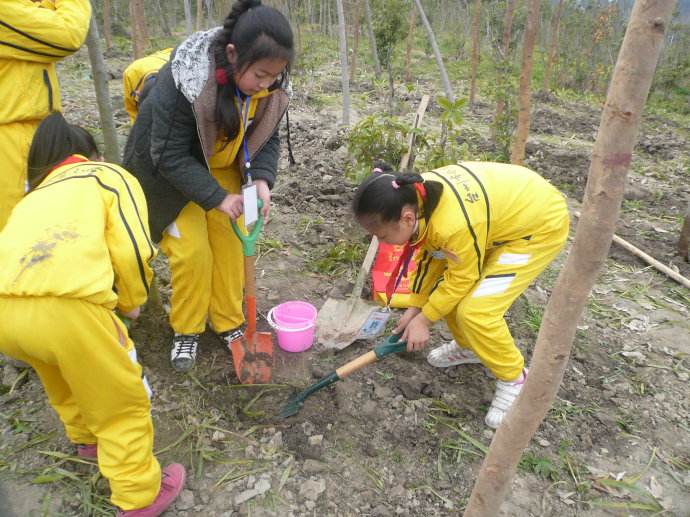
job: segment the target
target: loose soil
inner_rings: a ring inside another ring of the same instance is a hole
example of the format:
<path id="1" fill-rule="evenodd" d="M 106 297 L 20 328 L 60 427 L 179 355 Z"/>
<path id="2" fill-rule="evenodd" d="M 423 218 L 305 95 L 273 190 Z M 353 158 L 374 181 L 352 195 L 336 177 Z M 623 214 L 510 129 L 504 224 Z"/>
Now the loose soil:
<path id="1" fill-rule="evenodd" d="M 227 351 L 210 331 L 202 336 L 198 364 L 190 374 L 174 373 L 169 362 L 170 331 L 165 311 L 171 289 L 164 256 L 155 263 L 160 303 L 150 303 L 131 331 L 154 393 L 153 406 L 157 456 L 162 463 L 181 462 L 189 469 L 188 486 L 167 516 L 433 516 L 461 514 L 493 434 L 482 421 L 493 394 L 494 381 L 480 365 L 434 369 L 421 353 L 391 356 L 310 397 L 297 416 L 284 420 L 276 415 L 290 395 L 373 346 L 361 341 L 336 354 L 315 346 L 306 353 L 289 354 L 277 349 L 273 386 L 239 386 Z M 501 514 L 507 516 L 690 515 L 690 401 L 688 386 L 690 371 L 690 292 L 614 245 L 579 325 L 569 365 L 557 399 L 527 451 Z M 298 163 L 291 167 L 283 150 L 271 217 L 259 247 L 257 267 L 258 305 L 262 316 L 280 301 L 304 299 L 319 307 L 327 297 L 349 293 L 358 263 L 343 264 L 329 276 L 314 266 L 335 245 L 369 242 L 348 213 L 354 187 L 342 174 L 347 152 L 336 124 L 339 107 L 312 103 L 314 80 L 338 94 L 336 71 L 297 80 L 290 115 L 291 143 Z M 110 515 L 108 489 L 93 463 L 78 461 L 33 372 L 5 359 L 0 402 L 0 515 Z M 651 114 L 643 119 L 617 233 L 689 278 L 690 265 L 674 254 L 680 218 L 687 202 L 690 126 Z M 582 198 L 601 107 L 548 95 L 537 95 L 526 163 L 566 192 L 574 210 Z M 543 310 L 568 249 L 511 308 L 507 318 L 518 344 L 529 362 Z M 98 123 L 85 51 L 60 64 L 65 112 L 71 119 L 94 128 Z M 476 129 L 470 152 L 492 150 L 487 134 L 493 106 L 480 103 L 475 112 L 465 112 L 467 126 Z M 110 84 L 122 139 L 128 131 L 117 79 Z M 434 90 L 407 92 L 401 111 L 412 117 L 422 93 Z M 355 119 L 386 106 L 373 92 L 366 108 L 352 115 Z M 113 76 L 118 78 L 126 59 L 116 55 L 107 57 Z M 447 328 L 437 324 L 431 337 L 435 344 L 451 338 Z M 432 108 L 424 125 L 437 124 Z"/>

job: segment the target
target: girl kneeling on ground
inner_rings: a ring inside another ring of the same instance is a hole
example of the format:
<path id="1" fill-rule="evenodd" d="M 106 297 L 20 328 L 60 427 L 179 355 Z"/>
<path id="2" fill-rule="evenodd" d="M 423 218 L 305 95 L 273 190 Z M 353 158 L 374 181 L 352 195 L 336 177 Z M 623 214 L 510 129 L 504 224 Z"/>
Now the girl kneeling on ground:
<path id="1" fill-rule="evenodd" d="M 416 269 L 410 281 L 412 306 L 405 311 L 394 332 L 401 332 L 409 351 L 424 349 L 430 339 L 429 326 L 444 317 L 455 340 L 435 348 L 428 356 L 429 363 L 439 368 L 481 362 L 497 379 L 496 392 L 484 422 L 490 427 L 497 428 L 519 393 L 527 375 L 523 356 L 515 344 L 503 315 L 516 299 L 559 253 L 567 238 L 569 225 L 568 211 L 563 195 L 537 173 L 520 166 L 496 163 L 467 162 L 437 169 L 421 175 L 380 172 L 367 177 L 358 188 L 353 203 L 355 217 L 363 228 L 383 242 L 406 246 L 401 263 L 404 274 L 406 258 L 416 251 Z"/>
<path id="2" fill-rule="evenodd" d="M 260 5 L 259 0 L 238 0 L 221 27 L 193 34 L 173 51 L 169 62 L 160 69 L 153 84 L 141 93 L 138 113 L 125 149 L 124 166 L 139 179 L 147 199 L 152 234 L 169 260 L 172 290 L 169 320 L 174 333 L 170 357 L 173 368 L 179 371 L 189 370 L 195 363 L 199 338 L 209 324 L 225 345 L 242 337 L 244 260 L 240 241 L 231 230 L 230 219 L 236 220 L 243 214 L 243 199 L 240 193 L 240 185 L 251 176 L 267 218 L 270 204 L 270 189 L 275 181 L 279 152 L 278 125 L 287 108 L 287 93 L 282 89 L 293 54 L 293 36 L 288 20 L 274 8 Z"/>
<path id="3" fill-rule="evenodd" d="M 156 255 L 149 236 L 145 199 L 137 180 L 118 165 L 88 161 L 85 156 L 99 154 L 83 131 L 70 126 L 58 112 L 41 121 L 31 145 L 28 166 L 29 192 L 14 209 L 0 236 L 0 322 L 0 352 L 30 364 L 39 376 L 50 402 L 63 423 L 68 438 L 77 445 L 77 453 L 84 457 L 97 457 L 99 469 L 110 484 L 112 503 L 120 508 L 118 516 L 157 517 L 174 501 L 185 483 L 184 466 L 173 463 L 162 470 L 153 454 L 154 433 L 150 411 L 150 391 L 128 332 L 114 310 L 129 318 L 136 318 L 147 296 L 152 273 L 148 262 Z"/>

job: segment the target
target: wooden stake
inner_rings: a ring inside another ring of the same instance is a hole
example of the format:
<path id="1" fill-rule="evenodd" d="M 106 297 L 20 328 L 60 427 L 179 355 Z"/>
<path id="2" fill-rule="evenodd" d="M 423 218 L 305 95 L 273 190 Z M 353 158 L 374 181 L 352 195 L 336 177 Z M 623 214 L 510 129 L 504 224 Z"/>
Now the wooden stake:
<path id="1" fill-rule="evenodd" d="M 654 267 L 656 269 L 687 288 L 690 288 L 690 280 L 681 275 L 677 272 L 670 268 L 635 246 L 622 238 L 614 234 L 612 240 L 617 244 Z M 579 220 L 580 216 L 580 212 L 574 212 L 574 214 Z"/>

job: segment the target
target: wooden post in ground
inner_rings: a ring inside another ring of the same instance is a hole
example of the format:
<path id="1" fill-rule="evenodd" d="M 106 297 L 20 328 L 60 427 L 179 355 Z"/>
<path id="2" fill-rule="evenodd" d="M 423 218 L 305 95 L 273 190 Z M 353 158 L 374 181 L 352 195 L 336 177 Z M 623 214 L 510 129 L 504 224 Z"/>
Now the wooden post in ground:
<path id="1" fill-rule="evenodd" d="M 103 56 L 100 44 L 100 40 L 97 21 L 95 15 L 96 14 L 92 14 L 90 27 L 86 40 L 92 71 L 94 85 L 99 113 L 100 122 L 104 140 L 104 156 L 107 161 L 113 163 L 119 163 L 120 156 L 116 130 L 110 97 L 108 83 L 108 73 Z"/>
<path id="2" fill-rule="evenodd" d="M 643 107 L 649 91 L 667 27 L 676 4 L 676 0 L 636 0 L 613 74 L 592 156 L 582 213 L 571 250 L 545 310 L 534 353 L 530 372 L 521 394 L 497 431 L 482 466 L 465 511 L 464 517 L 496 517 L 507 494 L 521 456 L 552 404 L 564 375 L 577 326 L 591 290 L 609 251 L 625 188 L 626 178 L 638 132 Z"/>
<path id="3" fill-rule="evenodd" d="M 533 53 L 538 27 L 540 0 L 528 0 L 528 7 L 527 24 L 523 40 L 522 61 L 519 82 L 518 107 L 518 118 L 515 138 L 511 150 L 511 163 L 521 165 L 524 159 L 526 143 L 528 138 L 531 114 L 531 104 L 530 100 L 533 63 Z"/>
<path id="4" fill-rule="evenodd" d="M 678 253 L 688 261 L 690 260 L 689 253 L 690 227 L 690 201 L 689 199 L 682 225 L 677 246 L 678 250 Z"/>

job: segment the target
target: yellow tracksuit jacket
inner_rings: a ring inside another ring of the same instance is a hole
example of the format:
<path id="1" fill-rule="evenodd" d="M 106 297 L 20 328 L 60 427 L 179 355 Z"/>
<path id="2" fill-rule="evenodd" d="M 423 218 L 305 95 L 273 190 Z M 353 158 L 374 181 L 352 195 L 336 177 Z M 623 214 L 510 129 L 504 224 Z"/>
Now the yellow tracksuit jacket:
<path id="1" fill-rule="evenodd" d="M 61 110 L 60 93 L 55 68 L 55 62 L 77 51 L 85 39 L 89 26 L 91 8 L 89 0 L 2 0 L 0 4 L 0 100 L 0 189 L 0 230 L 5 223 L 13 207 L 22 197 L 25 191 L 26 163 L 29 148 L 36 126 L 49 113 Z"/>
<path id="2" fill-rule="evenodd" d="M 143 89 L 145 83 L 148 78 L 156 74 L 163 65 L 168 62 L 173 47 L 162 50 L 134 61 L 127 67 L 123 73 L 123 96 L 125 109 L 130 117 L 130 122 L 133 124 L 138 113 L 139 98 Z"/>
<path id="3" fill-rule="evenodd" d="M 513 302 L 560 251 L 568 235 L 568 215 L 564 196 L 534 171 L 516 165 L 481 162 L 467 162 L 441 168 L 424 174 L 425 181 L 439 181 L 444 187 L 440 201 L 427 222 L 420 218 L 420 247 L 416 253 L 417 268 L 411 280 L 411 304 L 421 307 L 424 315 L 431 321 L 445 318 L 458 344 L 474 350 L 483 362 L 499 378 L 510 381 L 520 375 L 524 362 L 502 317 Z"/>
<path id="4" fill-rule="evenodd" d="M 111 309 L 117 306 L 125 312 L 146 302 L 152 271 L 148 263 L 155 256 L 155 249 L 149 237 L 145 197 L 136 179 L 117 165 L 95 162 L 83 162 L 62 166 L 55 170 L 17 206 L 0 238 L 0 256 L 3 266 L 0 272 L 0 296 L 76 298 Z"/>
<path id="5" fill-rule="evenodd" d="M 152 272 L 148 262 L 156 255 L 148 233 L 147 209 L 143 192 L 136 179 L 123 169 L 111 164 L 84 161 L 64 165 L 52 171 L 42 183 L 17 204 L 0 236 L 0 339 L 0 352 L 27 362 L 36 370 L 51 404 L 62 420 L 68 438 L 75 443 L 97 443 L 99 469 L 110 482 L 113 503 L 126 510 L 145 507 L 154 500 L 160 488 L 160 468 L 153 454 L 153 429 L 146 383 L 142 381 L 142 368 L 136 361 L 136 351 L 124 325 L 112 312 L 115 307 L 128 311 L 145 303 Z"/>

